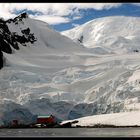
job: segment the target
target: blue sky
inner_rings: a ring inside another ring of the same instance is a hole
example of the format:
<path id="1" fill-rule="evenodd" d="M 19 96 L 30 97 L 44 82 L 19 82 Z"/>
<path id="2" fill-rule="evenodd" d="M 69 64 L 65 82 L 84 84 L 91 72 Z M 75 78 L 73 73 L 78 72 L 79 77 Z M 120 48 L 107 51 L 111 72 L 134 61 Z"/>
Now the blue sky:
<path id="1" fill-rule="evenodd" d="M 53 28 L 58 31 L 62 31 L 70 29 L 85 23 L 91 20 L 98 18 L 110 16 L 140 16 L 140 3 L 0 3 L 0 17 L 2 17 L 5 19 L 13 18 L 15 17 L 19 14 L 24 11 L 25 12 L 26 11 L 32 19 L 33 18 L 38 19 L 46 22 Z"/>

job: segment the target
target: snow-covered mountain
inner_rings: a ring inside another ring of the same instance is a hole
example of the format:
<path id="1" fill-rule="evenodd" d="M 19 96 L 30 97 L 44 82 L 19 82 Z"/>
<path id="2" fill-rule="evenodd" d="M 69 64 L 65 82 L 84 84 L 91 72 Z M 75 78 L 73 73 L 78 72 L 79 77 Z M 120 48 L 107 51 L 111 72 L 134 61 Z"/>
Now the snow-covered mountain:
<path id="1" fill-rule="evenodd" d="M 140 47 L 139 46 L 140 42 L 139 38 L 140 26 L 140 18 L 136 17 L 115 16 L 109 16 L 111 17 L 107 17 L 95 19 L 73 29 L 62 32 L 62 34 L 67 36 L 74 40 L 74 41 L 79 43 L 83 45 L 88 48 L 93 48 L 93 51 L 100 54 L 115 53 L 121 54 L 135 52 L 140 51 Z"/>
<path id="2" fill-rule="evenodd" d="M 81 87 L 79 90 L 85 94 L 84 101 L 86 103 L 81 103 L 74 106 L 74 107 L 70 112 L 69 119 L 77 118 L 83 116 L 98 114 L 103 114 L 115 112 L 119 112 L 135 110 L 140 110 L 139 96 L 140 98 L 140 72 L 139 74 L 140 68 L 140 62 L 139 64 L 140 56 L 140 41 L 140 17 L 135 17 L 115 16 L 113 17 L 107 17 L 103 18 L 95 19 L 75 28 L 62 32 L 62 34 L 67 36 L 84 47 L 90 50 L 94 54 L 88 57 L 85 62 L 86 70 L 90 70 L 93 75 L 89 78 L 83 81 L 75 83 L 71 86 L 73 90 L 77 87 Z"/>
<path id="3" fill-rule="evenodd" d="M 89 52 L 84 48 L 77 44 L 67 37 L 63 36 L 59 33 L 50 28 L 48 24 L 44 22 L 32 19 L 25 13 L 23 13 L 17 17 L 5 21 L 1 19 L 0 25 L 0 41 L 1 39 L 0 50 L 1 53 L 0 58 L 0 65 L 2 69 L 0 71 L 0 98 L 2 99 L 9 100 L 14 103 L 14 102 L 23 106 L 27 106 L 30 111 L 34 113 L 41 114 L 46 110 L 45 114 L 56 114 L 56 116 L 62 116 L 62 119 L 66 118 L 67 115 L 71 106 L 72 106 L 76 103 L 73 101 L 74 97 L 69 101 L 69 96 L 70 97 L 74 95 L 69 95 L 69 93 L 55 86 L 55 82 L 60 82 L 60 80 L 55 80 L 59 74 L 63 70 L 68 69 L 75 65 L 81 65 L 83 60 L 79 55 L 84 55 Z M 40 106 L 37 104 L 41 103 L 42 105 L 50 99 L 52 102 L 50 109 L 45 106 L 39 110 Z M 64 100 L 68 100 L 66 103 L 61 102 L 61 99 L 58 98 L 59 94 Z M 34 101 L 36 106 L 36 111 L 32 110 Z M 64 110 L 64 114 L 58 113 L 62 111 L 62 106 Z M 62 78 L 62 83 L 66 84 L 65 82 Z M 65 110 L 63 106 L 67 106 Z M 43 102 L 44 97 L 46 101 Z M 52 113 L 51 110 L 55 110 Z M 32 104 L 32 106 L 28 105 Z"/>
<path id="4" fill-rule="evenodd" d="M 140 57 L 139 34 L 140 18 L 128 17 L 108 17 L 94 20 L 87 23 L 72 30 L 61 33 L 55 31 L 46 23 L 38 20 L 32 19 L 25 13 L 24 13 L 15 18 L 5 21 L 0 21 L 0 39 L 2 43 L 0 46 L 0 62 L 1 66 L 0 75 L 0 96 L 1 100 L 5 100 L 13 104 L 18 104 L 20 107 L 16 107 L 20 110 L 21 106 L 26 110 L 28 116 L 40 115 L 51 114 L 62 120 L 73 119 L 90 115 L 101 114 L 116 112 L 121 112 L 140 109 L 139 104 L 140 87 L 139 83 L 140 79 Z M 13 117 L 9 117 L 6 122 L 10 121 Z M 80 43 L 76 41 L 79 39 Z M 20 118 L 23 117 L 19 114 Z M 8 112 L 12 112 L 12 108 L 11 110 Z"/>

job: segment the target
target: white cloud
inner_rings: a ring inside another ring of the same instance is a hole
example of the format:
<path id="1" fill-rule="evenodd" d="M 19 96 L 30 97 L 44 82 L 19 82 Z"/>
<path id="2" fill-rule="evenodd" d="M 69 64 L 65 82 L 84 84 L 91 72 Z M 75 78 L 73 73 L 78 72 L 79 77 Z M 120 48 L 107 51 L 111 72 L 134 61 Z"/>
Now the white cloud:
<path id="1" fill-rule="evenodd" d="M 107 9 L 113 8 L 114 7 L 118 7 L 122 5 L 121 3 L 76 3 L 72 5 L 76 7 L 79 9 L 89 9 L 90 8 L 98 10 Z"/>
<path id="2" fill-rule="evenodd" d="M 80 15 L 76 15 L 75 17 L 74 15 L 72 19 L 75 20 L 81 19 L 83 17 Z"/>
<path id="3" fill-rule="evenodd" d="M 70 19 L 58 16 L 53 16 L 46 15 L 42 15 L 35 17 L 34 15 L 33 18 L 41 20 L 47 22 L 49 24 L 53 25 L 62 23 L 66 23 L 70 22 Z"/>
<path id="4" fill-rule="evenodd" d="M 8 6 L 4 4 L 0 4 L 0 17 L 3 17 L 5 19 L 11 18 L 15 16 L 15 15 L 11 13 L 7 7 Z"/>
<path id="5" fill-rule="evenodd" d="M 140 6 L 140 3 L 129 3 L 137 6 Z"/>

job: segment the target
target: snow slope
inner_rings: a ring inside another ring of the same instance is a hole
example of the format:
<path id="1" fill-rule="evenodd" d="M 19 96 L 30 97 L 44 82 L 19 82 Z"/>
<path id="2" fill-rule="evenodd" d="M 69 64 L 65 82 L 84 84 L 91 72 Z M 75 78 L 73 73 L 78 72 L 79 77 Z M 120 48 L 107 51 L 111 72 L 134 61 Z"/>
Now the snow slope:
<path id="1" fill-rule="evenodd" d="M 18 104 L 29 111 L 33 115 L 52 114 L 61 119 L 65 120 L 78 118 L 92 115 L 132 111 L 140 110 L 140 102 L 139 98 L 140 86 L 139 79 L 140 81 L 140 63 L 139 42 L 140 32 L 139 28 L 140 18 L 128 17 L 108 17 L 94 20 L 81 26 L 66 32 L 70 37 L 76 41 L 76 39 L 80 39 L 80 43 L 75 42 L 63 35 L 51 29 L 47 23 L 27 17 L 20 20 L 12 21 L 7 23 L 8 28 L 12 34 L 23 35 L 23 31 L 30 29 L 30 34 L 34 35 L 36 42 L 27 41 L 24 43 L 18 42 L 19 50 L 12 48 L 12 54 L 10 54 L 3 52 L 5 63 L 4 67 L 0 71 L 0 99 L 5 99 Z M 83 35 L 83 41 L 80 36 Z M 99 37 L 95 39 L 96 35 Z M 107 43 L 103 43 L 104 40 Z"/>
<path id="2" fill-rule="evenodd" d="M 140 119 L 139 121 L 140 115 L 140 111 L 134 111 L 130 112 L 116 113 L 110 114 L 96 115 L 92 116 L 84 117 L 76 119 L 79 122 L 71 125 L 73 126 L 77 126 L 75 125 L 82 126 L 93 126 L 97 124 L 107 125 L 122 126 L 140 126 Z M 68 122 L 72 122 L 75 120 L 71 120 L 69 121 L 64 121 L 60 124 L 63 124 Z"/>

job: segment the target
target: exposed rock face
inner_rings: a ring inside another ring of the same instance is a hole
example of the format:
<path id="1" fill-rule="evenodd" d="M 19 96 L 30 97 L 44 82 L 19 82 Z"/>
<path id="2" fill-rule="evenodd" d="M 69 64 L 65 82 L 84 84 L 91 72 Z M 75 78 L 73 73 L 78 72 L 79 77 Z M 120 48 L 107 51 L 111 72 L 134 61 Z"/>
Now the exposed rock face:
<path id="1" fill-rule="evenodd" d="M 3 66 L 3 54 L 1 50 L 0 53 L 0 70 Z"/>
<path id="2" fill-rule="evenodd" d="M 0 19 L 0 70 L 3 66 L 3 53 L 1 52 L 9 53 L 7 54 L 11 54 L 13 53 L 13 49 L 19 50 L 20 49 L 18 45 L 19 42 L 21 44 L 25 46 L 27 45 L 25 44 L 29 42 L 34 43 L 36 40 L 36 38 L 35 38 L 33 33 L 30 33 L 30 29 L 28 28 L 24 30 L 21 31 L 23 35 L 19 35 L 15 32 L 10 32 L 8 28 L 7 23 L 12 23 L 12 22 L 16 24 L 17 24 L 22 21 L 23 18 L 28 18 L 28 17 L 27 13 L 23 13 L 17 17 L 13 19 L 8 19 L 10 20 L 5 21 L 2 19 Z"/>
<path id="3" fill-rule="evenodd" d="M 12 48 L 10 47 L 13 47 L 15 49 L 19 49 L 18 45 L 13 34 L 9 31 L 7 24 L 6 26 L 6 21 L 1 20 L 0 23 L 0 48 L 2 52 L 3 50 L 3 52 L 11 54 L 12 52 Z"/>
<path id="4" fill-rule="evenodd" d="M 13 19 L 10 19 L 5 22 L 12 23 L 10 22 L 15 22 L 13 23 L 18 24 L 18 21 L 22 21 L 22 19 L 27 18 L 28 18 L 28 14 L 25 12 L 21 14 Z"/>

